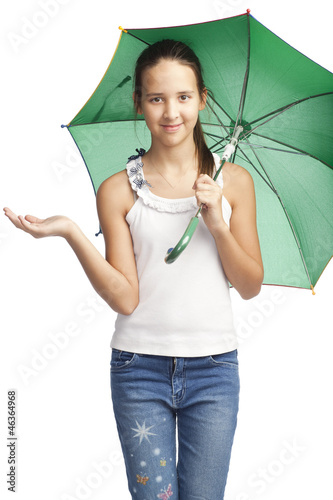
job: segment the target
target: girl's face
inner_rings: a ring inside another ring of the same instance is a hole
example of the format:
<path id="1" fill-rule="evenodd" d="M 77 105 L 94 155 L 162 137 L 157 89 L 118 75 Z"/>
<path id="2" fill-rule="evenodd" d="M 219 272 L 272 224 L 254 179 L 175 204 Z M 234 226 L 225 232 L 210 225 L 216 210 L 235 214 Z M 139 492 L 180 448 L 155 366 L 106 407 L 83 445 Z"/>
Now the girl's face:
<path id="1" fill-rule="evenodd" d="M 176 61 L 162 59 L 158 64 L 151 68 L 146 69 L 142 75 L 142 97 L 140 105 L 137 110 L 139 114 L 143 114 L 148 127 L 152 135 L 152 140 L 165 146 L 173 146 L 178 145 L 186 141 L 193 142 L 193 130 L 197 122 L 199 110 L 204 109 L 206 100 L 207 91 L 200 97 L 195 74 L 192 68 Z"/>

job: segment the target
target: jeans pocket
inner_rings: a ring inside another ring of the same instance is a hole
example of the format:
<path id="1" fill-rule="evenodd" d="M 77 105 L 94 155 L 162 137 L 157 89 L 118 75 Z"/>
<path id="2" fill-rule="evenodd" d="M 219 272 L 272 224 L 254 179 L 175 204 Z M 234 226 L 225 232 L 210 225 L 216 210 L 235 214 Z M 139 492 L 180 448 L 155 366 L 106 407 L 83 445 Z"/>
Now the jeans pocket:
<path id="1" fill-rule="evenodd" d="M 111 357 L 110 366 L 111 371 L 116 371 L 128 367 L 133 364 L 137 357 L 137 354 L 131 352 L 123 351 L 118 350 L 113 348 Z"/>
<path id="2" fill-rule="evenodd" d="M 225 353 L 214 355 L 209 356 L 210 361 L 213 365 L 222 366 L 230 366 L 230 367 L 238 369 L 238 362 L 237 349 L 234 350 L 226 353 Z"/>

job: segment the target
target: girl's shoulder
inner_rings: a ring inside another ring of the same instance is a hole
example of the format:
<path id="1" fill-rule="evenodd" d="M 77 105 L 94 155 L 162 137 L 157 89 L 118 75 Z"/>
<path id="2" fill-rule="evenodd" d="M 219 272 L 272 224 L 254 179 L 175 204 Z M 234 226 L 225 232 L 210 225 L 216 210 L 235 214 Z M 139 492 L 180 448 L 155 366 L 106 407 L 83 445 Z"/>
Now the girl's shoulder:
<path id="1" fill-rule="evenodd" d="M 133 204 L 133 192 L 129 182 L 126 167 L 125 169 L 109 177 L 102 182 L 97 191 L 96 196 L 97 204 L 100 204 L 115 208 L 125 214 L 127 214 Z"/>
<path id="2" fill-rule="evenodd" d="M 249 192 L 254 192 L 254 185 L 252 177 L 250 173 L 243 167 L 237 164 L 226 162 L 222 169 L 223 175 L 223 192 L 232 207 L 240 200 Z"/>
<path id="3" fill-rule="evenodd" d="M 243 167 L 237 164 L 229 162 L 226 162 L 223 167 L 223 175 L 228 174 L 226 175 L 232 177 L 236 180 L 252 179 L 251 174 Z"/>

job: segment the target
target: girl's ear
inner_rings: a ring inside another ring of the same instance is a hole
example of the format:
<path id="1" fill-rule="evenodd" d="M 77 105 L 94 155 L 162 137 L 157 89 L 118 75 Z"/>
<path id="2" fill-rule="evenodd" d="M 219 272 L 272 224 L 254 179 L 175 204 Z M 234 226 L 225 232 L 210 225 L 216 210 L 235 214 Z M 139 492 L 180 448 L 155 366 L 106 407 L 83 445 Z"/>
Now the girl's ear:
<path id="1" fill-rule="evenodd" d="M 207 88 L 204 88 L 203 92 L 201 94 L 201 101 L 199 106 L 199 110 L 203 110 L 205 108 L 207 99 Z"/>
<path id="2" fill-rule="evenodd" d="M 132 95 L 132 96 L 134 103 L 134 105 L 138 114 L 141 115 L 143 114 L 142 108 L 137 103 L 137 101 L 136 96 L 134 91 Z"/>

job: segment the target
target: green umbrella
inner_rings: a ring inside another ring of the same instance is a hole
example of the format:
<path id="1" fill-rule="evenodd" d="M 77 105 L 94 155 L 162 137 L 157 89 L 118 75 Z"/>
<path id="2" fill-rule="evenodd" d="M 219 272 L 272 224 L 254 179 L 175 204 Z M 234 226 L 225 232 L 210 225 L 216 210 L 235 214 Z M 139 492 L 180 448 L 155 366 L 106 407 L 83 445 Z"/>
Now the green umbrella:
<path id="1" fill-rule="evenodd" d="M 93 94 L 67 127 L 81 153 L 91 178 L 95 192 L 104 180 L 125 167 L 129 155 L 139 148 L 150 148 L 150 134 L 141 115 L 136 119 L 132 98 L 134 65 L 139 55 L 147 45 L 166 38 L 183 41 L 193 49 L 202 63 L 205 84 L 212 93 L 204 110 L 200 112 L 200 118 L 209 148 L 220 156 L 235 134 L 240 134 L 230 161 L 241 165 L 251 173 L 255 184 L 257 204 L 257 222 L 265 273 L 264 284 L 283 285 L 304 288 L 313 288 L 332 256 L 333 236 L 333 74 L 317 64 L 287 44 L 260 23 L 248 12 L 243 15 L 194 25 L 147 29 L 122 29 L 118 45 L 107 71 Z"/>

